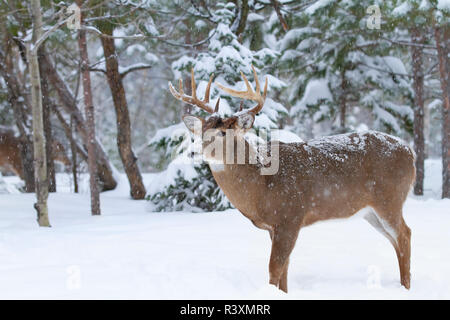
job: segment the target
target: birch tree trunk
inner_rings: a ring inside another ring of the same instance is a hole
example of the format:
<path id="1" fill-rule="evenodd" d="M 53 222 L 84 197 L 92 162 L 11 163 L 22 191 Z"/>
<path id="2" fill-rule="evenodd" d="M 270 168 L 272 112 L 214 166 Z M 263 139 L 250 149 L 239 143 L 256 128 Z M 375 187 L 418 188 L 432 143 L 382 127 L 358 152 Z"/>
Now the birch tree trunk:
<path id="1" fill-rule="evenodd" d="M 117 131 L 117 142 L 120 156 L 129 181 L 131 197 L 134 199 L 144 199 L 146 192 L 142 179 L 141 173 L 137 164 L 137 159 L 132 150 L 131 135 L 130 120 L 127 102 L 121 74 L 120 76 L 116 49 L 113 38 L 107 37 L 101 37 L 101 41 L 106 62 L 106 75 L 113 99 L 116 113 Z M 112 28 L 106 28 L 100 31 L 108 35 L 113 35 Z"/>
<path id="2" fill-rule="evenodd" d="M 416 170 L 416 181 L 414 187 L 414 195 L 423 195 L 424 173 L 425 148 L 424 137 L 424 99 L 423 95 L 424 85 L 424 77 L 422 68 L 423 62 L 423 57 L 422 48 L 418 46 L 411 46 L 412 60 L 413 81 L 414 91 L 414 146 L 416 154 L 416 160 L 415 164 Z M 418 28 L 413 28 L 411 31 L 413 42 L 419 44 L 423 42 L 423 39 Z"/>
<path id="3" fill-rule="evenodd" d="M 27 45 L 27 54 L 29 63 L 31 87 L 33 126 L 34 166 L 35 166 L 35 182 L 37 201 L 34 206 L 37 212 L 37 219 L 39 226 L 50 227 L 47 204 L 48 194 L 47 165 L 46 160 L 45 137 L 44 131 L 43 116 L 42 97 L 38 57 L 38 50 L 33 46 L 42 35 L 42 21 L 40 0 L 31 0 L 31 10 L 33 25 L 33 36 L 32 43 Z"/>
<path id="4" fill-rule="evenodd" d="M 87 48 L 86 31 L 82 30 L 79 30 L 78 37 L 78 44 L 80 52 L 81 62 L 81 69 L 83 88 L 83 92 L 86 118 L 88 139 L 87 138 L 88 160 L 88 165 L 90 176 L 91 215 L 101 215 L 100 204 L 99 189 L 96 159 L 96 152 L 94 143 L 96 139 L 95 136 L 95 116 L 92 95 L 88 53 Z M 80 8 L 82 5 L 82 0 L 75 1 Z M 81 24 L 83 20 L 83 17 L 81 17 Z"/>
<path id="5" fill-rule="evenodd" d="M 450 198 L 450 96 L 450 85 L 448 60 L 449 42 L 449 32 L 448 28 L 442 28 L 439 26 L 434 26 L 434 34 L 437 48 L 439 64 L 440 81 L 443 98 L 442 113 L 442 166 L 443 164 L 442 173 L 442 198 Z"/>

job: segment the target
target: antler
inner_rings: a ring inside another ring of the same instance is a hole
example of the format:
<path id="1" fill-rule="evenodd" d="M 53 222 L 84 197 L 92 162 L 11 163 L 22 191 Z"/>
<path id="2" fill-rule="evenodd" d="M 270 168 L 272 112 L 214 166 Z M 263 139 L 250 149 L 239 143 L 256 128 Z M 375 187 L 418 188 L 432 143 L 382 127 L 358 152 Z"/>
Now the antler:
<path id="1" fill-rule="evenodd" d="M 199 100 L 196 95 L 196 85 L 194 77 L 194 71 L 195 70 L 191 69 L 191 80 L 192 96 L 186 95 L 183 90 L 183 83 L 181 79 L 179 79 L 179 91 L 176 91 L 171 82 L 169 82 L 169 89 L 172 94 L 175 98 L 179 100 L 200 108 L 204 110 L 209 113 L 217 112 L 219 100 L 216 105 L 215 110 L 213 110 L 209 104 L 210 89 L 213 78 L 212 74 L 209 81 L 205 92 L 205 96 L 203 100 Z"/>
<path id="2" fill-rule="evenodd" d="M 260 86 L 258 78 L 255 69 L 252 64 L 251 68 L 253 70 L 256 86 L 256 91 L 253 90 L 245 75 L 241 71 L 241 75 L 244 81 L 248 91 L 239 91 L 229 88 L 225 87 L 218 83 L 216 83 L 218 87 L 232 96 L 255 101 L 259 103 L 254 107 L 248 111 L 256 115 L 262 108 L 264 104 L 267 92 L 268 81 L 267 77 L 266 77 L 263 95 L 261 96 L 260 90 Z"/>

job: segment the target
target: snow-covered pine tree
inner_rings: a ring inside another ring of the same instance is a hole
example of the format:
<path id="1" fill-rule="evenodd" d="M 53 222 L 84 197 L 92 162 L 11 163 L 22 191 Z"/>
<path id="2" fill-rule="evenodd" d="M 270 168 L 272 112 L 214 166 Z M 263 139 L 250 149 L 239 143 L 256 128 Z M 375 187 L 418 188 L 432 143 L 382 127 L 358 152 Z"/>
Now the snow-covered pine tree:
<path id="1" fill-rule="evenodd" d="M 450 6 L 446 1 L 412 0 L 401 0 L 397 1 L 388 1 L 386 5 L 388 10 L 391 14 L 386 17 L 387 23 L 395 26 L 395 33 L 391 33 L 388 39 L 393 46 L 407 48 L 408 53 L 406 66 L 411 75 L 411 86 L 414 90 L 411 98 L 414 112 L 414 144 L 416 155 L 416 180 L 413 192 L 417 195 L 423 195 L 424 173 L 424 162 L 426 155 L 440 154 L 434 150 L 435 142 L 443 141 L 446 135 L 441 132 L 442 125 L 435 119 L 445 118 L 445 112 L 441 115 L 438 106 L 442 101 L 442 90 L 439 84 L 439 63 L 434 34 L 434 25 L 443 26 L 448 25 L 443 29 L 448 29 Z M 429 128 L 430 136 L 426 137 L 425 126 L 425 113 L 428 113 Z"/>
<path id="2" fill-rule="evenodd" d="M 290 113 L 294 118 L 293 130 L 304 136 L 314 136 L 314 129 L 318 123 L 325 122 L 320 131 L 324 133 L 342 132 L 355 129 L 361 125 L 361 118 L 370 118 L 372 123 L 363 123 L 363 127 L 369 127 L 398 134 L 411 130 L 413 115 L 409 99 L 403 98 L 411 95 L 411 88 L 406 73 L 405 66 L 399 58 L 393 56 L 394 50 L 397 54 L 401 51 L 382 39 L 393 30 L 394 26 L 385 24 L 382 19 L 380 29 L 367 23 L 371 15 L 365 10 L 373 5 L 377 5 L 383 13 L 386 5 L 384 1 L 318 1 L 307 7 L 302 13 L 292 16 L 292 28 L 280 39 L 279 50 L 283 53 L 279 60 L 281 68 L 292 73 L 292 80 L 288 90 L 289 100 L 292 105 Z"/>
<path id="3" fill-rule="evenodd" d="M 424 116 L 425 118 L 425 99 L 430 99 L 424 95 L 424 87 L 430 78 L 430 74 L 425 75 L 427 69 L 431 71 L 432 65 L 436 62 L 429 59 L 425 59 L 426 50 L 433 38 L 430 26 L 431 22 L 426 11 L 430 8 L 426 1 L 395 1 L 391 3 L 392 15 L 388 17 L 390 23 L 394 23 L 397 27 L 397 34 L 401 36 L 401 40 L 391 37 L 393 45 L 407 47 L 410 54 L 407 65 L 410 65 L 412 86 L 414 90 L 413 95 L 413 102 L 414 118 L 413 133 L 414 147 L 416 154 L 416 160 L 415 164 L 416 172 L 416 179 L 414 187 L 414 194 L 423 196 L 424 173 L 425 147 Z"/>
<path id="4" fill-rule="evenodd" d="M 238 21 L 243 13 L 242 8 L 237 8 L 235 4 L 227 1 L 219 1 L 213 8 L 209 6 L 209 20 L 213 22 L 215 27 L 209 31 L 209 40 L 205 51 L 201 51 L 193 55 L 184 55 L 171 65 L 176 79 L 188 79 L 189 72 L 193 69 L 197 86 L 197 97 L 203 97 L 207 82 L 213 73 L 216 81 L 236 89 L 243 90 L 245 86 L 240 76 L 240 70 L 244 73 L 250 81 L 254 80 L 250 65 L 254 65 L 261 80 L 268 76 L 269 92 L 281 89 L 286 85 L 273 75 L 279 53 L 261 38 L 255 39 L 254 34 L 238 28 Z M 149 143 L 154 147 L 163 151 L 167 159 L 172 160 L 165 171 L 159 174 L 163 179 L 154 179 L 148 190 L 148 198 L 156 210 L 163 211 L 185 210 L 196 211 L 204 211 L 223 210 L 231 206 L 228 201 L 215 182 L 207 164 L 194 164 L 179 154 L 185 150 L 191 138 L 185 129 L 184 124 L 180 123 L 158 131 L 156 135 Z M 280 118 L 287 114 L 287 110 L 280 104 L 272 100 L 269 96 L 261 113 L 256 117 L 255 124 L 256 130 L 263 128 L 276 128 Z M 221 99 L 219 114 L 230 115 L 239 110 L 239 100 L 224 95 Z M 250 4 L 247 19 L 249 25 L 257 24 L 261 31 L 268 27 L 261 22 L 265 19 L 262 15 L 254 13 L 255 7 Z M 211 103 L 213 106 L 220 93 L 213 85 L 211 92 Z M 201 20 L 197 19 L 194 23 L 195 28 L 201 28 L 205 23 Z M 205 116 L 204 112 L 196 108 L 192 108 L 191 113 Z M 189 92 L 189 83 L 185 80 L 185 91 Z M 180 118 L 184 110 L 179 105 Z M 251 106 L 245 102 L 244 108 Z M 174 98 L 174 103 L 179 104 Z"/>

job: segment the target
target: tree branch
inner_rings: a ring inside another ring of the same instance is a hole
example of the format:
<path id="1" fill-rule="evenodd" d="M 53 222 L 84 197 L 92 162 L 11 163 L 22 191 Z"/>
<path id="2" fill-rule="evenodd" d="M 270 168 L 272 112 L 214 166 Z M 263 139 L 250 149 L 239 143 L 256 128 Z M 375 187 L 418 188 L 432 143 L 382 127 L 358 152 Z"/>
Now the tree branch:
<path id="1" fill-rule="evenodd" d="M 382 39 L 394 44 L 396 44 L 404 46 L 413 46 L 423 48 L 438 49 L 434 46 L 430 45 L 420 44 L 404 41 L 393 40 L 385 37 L 379 37 Z"/>
<path id="2" fill-rule="evenodd" d="M 279 2 L 276 0 L 271 0 L 272 6 L 273 6 L 276 13 L 283 28 L 285 32 L 287 32 L 289 28 L 286 21 L 283 16 L 281 12 L 281 10 Z"/>
<path id="3" fill-rule="evenodd" d="M 124 69 L 126 70 L 120 73 L 120 75 L 122 79 L 128 74 L 131 72 L 133 72 L 139 70 L 149 69 L 153 67 L 153 65 L 139 64 L 137 64 Z"/>
<path id="4" fill-rule="evenodd" d="M 66 19 L 60 21 L 45 32 L 33 45 L 32 49 L 34 53 L 36 53 L 42 43 L 57 29 L 66 23 L 69 19 L 70 18 L 66 18 Z"/>
<path id="5" fill-rule="evenodd" d="M 189 48 L 200 46 L 209 41 L 214 35 L 216 31 L 212 32 L 208 37 L 198 42 L 190 44 L 176 43 L 165 39 L 165 36 L 148 36 L 140 34 L 141 35 L 125 36 L 116 36 L 105 34 L 96 28 L 88 26 L 89 27 L 81 27 L 81 29 L 95 33 L 102 37 L 110 39 L 116 39 L 133 40 L 156 39 L 160 41 L 169 45 L 174 46 Z"/>
<path id="6" fill-rule="evenodd" d="M 104 69 L 99 68 L 95 68 L 91 67 L 93 68 L 89 68 L 89 71 L 94 72 L 100 72 L 104 74 L 106 74 L 106 70 Z"/>

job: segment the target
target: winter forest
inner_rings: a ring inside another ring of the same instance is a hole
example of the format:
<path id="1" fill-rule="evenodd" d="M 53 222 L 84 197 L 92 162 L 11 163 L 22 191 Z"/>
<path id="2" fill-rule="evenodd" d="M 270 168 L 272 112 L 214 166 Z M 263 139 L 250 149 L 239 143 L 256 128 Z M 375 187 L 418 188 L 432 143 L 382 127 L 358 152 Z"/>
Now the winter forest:
<path id="1" fill-rule="evenodd" d="M 0 0 L 0 262 L 1 298 L 50 299 L 82 298 L 207 299 L 221 298 L 374 299 L 450 298 L 450 230 L 450 0 L 85 0 Z M 261 135 L 280 148 L 280 169 L 272 182 L 259 183 L 247 173 L 240 179 L 207 161 L 194 161 L 196 135 L 189 123 L 199 122 L 205 127 L 242 132 L 245 145 L 263 144 Z M 304 188 L 312 193 L 310 211 L 298 204 L 305 216 L 299 226 L 313 225 L 300 231 L 282 227 L 293 210 L 281 199 L 307 199 L 293 194 Z M 299 169 L 320 171 L 321 182 L 300 182 L 307 176 Z M 369 206 L 373 219 L 343 218 Z M 295 238 L 288 252 L 277 251 L 277 239 Z M 377 179 L 362 181 L 368 174 L 364 163 L 370 162 Z M 371 182 L 375 200 L 365 200 L 365 187 Z M 303 151 L 289 151 L 290 146 L 306 151 L 317 148 L 302 161 Z M 409 290 L 409 251 L 411 255 L 411 285 Z M 254 206 L 269 214 L 253 214 Z M 306 223 L 309 213 L 320 217 Z M 285 186 L 287 180 L 300 187 Z"/>

